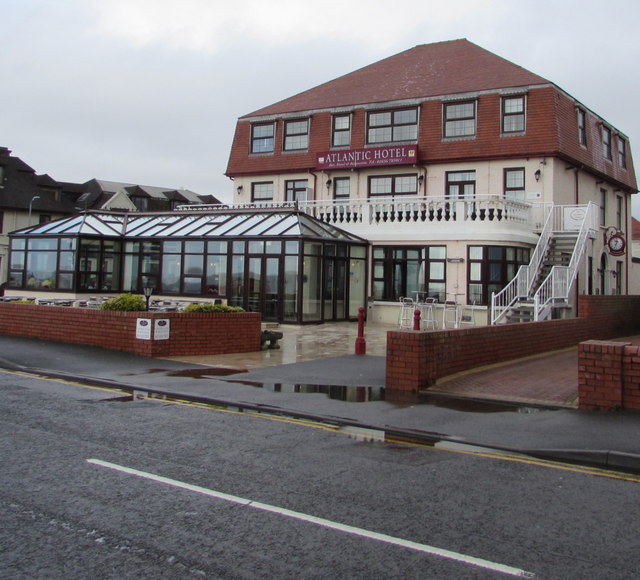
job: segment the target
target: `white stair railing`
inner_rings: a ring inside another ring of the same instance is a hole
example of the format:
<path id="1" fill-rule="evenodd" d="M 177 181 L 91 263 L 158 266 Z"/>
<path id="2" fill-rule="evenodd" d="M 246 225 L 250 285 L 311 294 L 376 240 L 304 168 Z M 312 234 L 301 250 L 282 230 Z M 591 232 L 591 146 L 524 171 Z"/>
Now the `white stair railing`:
<path id="1" fill-rule="evenodd" d="M 547 252 L 554 226 L 554 206 L 545 206 L 544 208 L 548 213 L 536 247 L 531 257 L 528 265 L 521 266 L 513 279 L 499 292 L 492 295 L 491 302 L 491 317 L 490 324 L 494 325 L 500 323 L 509 311 L 519 300 L 529 297 L 532 288 Z"/>
<path id="2" fill-rule="evenodd" d="M 491 302 L 491 324 L 496 324 L 504 321 L 508 313 L 518 301 L 529 299 L 534 303 L 534 320 L 543 320 L 549 316 L 553 305 L 560 301 L 567 302 L 583 256 L 588 238 L 597 228 L 598 206 L 591 201 L 587 205 L 571 206 L 550 206 L 540 238 L 528 265 L 521 267 L 512 281 L 500 292 L 493 295 Z M 533 287 L 544 263 L 553 234 L 568 231 L 578 233 L 569 266 L 554 266 L 545 280 L 532 296 Z"/>
<path id="3" fill-rule="evenodd" d="M 575 228 L 569 227 L 577 222 L 576 212 L 582 208 L 584 212 L 569 265 L 565 266 L 553 266 L 549 275 L 534 294 L 534 321 L 543 320 L 549 317 L 553 306 L 559 303 L 568 303 L 572 287 L 576 279 L 578 270 L 585 252 L 587 241 L 591 235 L 597 228 L 598 205 L 590 201 L 586 206 L 574 206 L 574 208 L 563 206 L 565 210 L 563 214 L 562 231 L 568 231 Z M 566 222 L 570 219 L 570 223 Z"/>

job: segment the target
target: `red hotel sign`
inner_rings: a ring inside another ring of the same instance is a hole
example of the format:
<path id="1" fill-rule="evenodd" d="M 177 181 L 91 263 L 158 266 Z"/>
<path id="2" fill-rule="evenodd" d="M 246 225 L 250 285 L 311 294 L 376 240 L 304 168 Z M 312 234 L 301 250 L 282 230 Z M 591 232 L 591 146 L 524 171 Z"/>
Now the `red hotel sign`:
<path id="1" fill-rule="evenodd" d="M 414 164 L 418 162 L 418 145 L 406 145 L 404 146 L 387 146 L 383 147 L 345 150 L 338 150 L 322 152 L 317 154 L 317 160 L 316 169 L 325 170 L 395 165 Z"/>

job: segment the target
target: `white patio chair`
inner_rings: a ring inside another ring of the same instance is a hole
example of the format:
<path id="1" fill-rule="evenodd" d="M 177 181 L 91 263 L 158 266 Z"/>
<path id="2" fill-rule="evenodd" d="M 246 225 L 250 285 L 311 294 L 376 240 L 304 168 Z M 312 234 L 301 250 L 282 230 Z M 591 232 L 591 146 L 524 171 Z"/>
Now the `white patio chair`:
<path id="1" fill-rule="evenodd" d="M 401 329 L 405 328 L 409 329 L 413 328 L 413 320 L 415 308 L 415 303 L 413 299 L 405 297 L 400 298 L 400 308 L 398 322 L 398 327 Z"/>

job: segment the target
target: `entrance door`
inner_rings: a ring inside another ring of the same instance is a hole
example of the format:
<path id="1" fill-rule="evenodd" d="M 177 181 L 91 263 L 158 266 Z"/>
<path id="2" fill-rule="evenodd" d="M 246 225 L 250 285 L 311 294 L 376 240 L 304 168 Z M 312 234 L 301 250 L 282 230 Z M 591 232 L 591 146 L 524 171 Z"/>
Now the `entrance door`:
<path id="1" fill-rule="evenodd" d="M 343 259 L 337 259 L 325 258 L 323 285 L 323 320 L 343 320 L 347 317 L 346 302 L 346 261 Z"/>
<path id="2" fill-rule="evenodd" d="M 247 301 L 246 308 L 249 312 L 261 312 L 263 320 L 272 321 L 279 321 L 280 258 L 272 257 L 249 257 L 246 274 L 247 278 L 246 286 L 247 290 L 246 297 Z"/>

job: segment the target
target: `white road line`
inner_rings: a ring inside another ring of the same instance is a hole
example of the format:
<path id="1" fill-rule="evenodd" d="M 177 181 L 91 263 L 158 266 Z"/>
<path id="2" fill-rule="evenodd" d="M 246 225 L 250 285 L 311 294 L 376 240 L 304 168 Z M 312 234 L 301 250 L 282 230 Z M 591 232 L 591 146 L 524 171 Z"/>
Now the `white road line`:
<path id="1" fill-rule="evenodd" d="M 363 529 L 279 507 L 261 503 L 172 479 L 97 459 L 89 458 L 87 462 L 92 464 L 197 493 L 238 504 L 314 524 L 353 535 L 370 539 L 428 554 L 516 577 L 529 578 L 535 578 L 535 573 L 447 550 Z"/>

